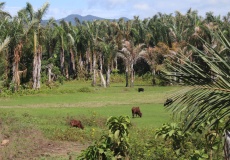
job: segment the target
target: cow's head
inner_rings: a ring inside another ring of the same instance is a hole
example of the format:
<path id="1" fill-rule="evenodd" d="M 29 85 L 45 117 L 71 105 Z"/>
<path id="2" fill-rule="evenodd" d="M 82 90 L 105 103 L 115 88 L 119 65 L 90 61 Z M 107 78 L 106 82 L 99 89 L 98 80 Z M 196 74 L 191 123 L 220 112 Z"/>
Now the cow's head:
<path id="1" fill-rule="evenodd" d="M 84 129 L 84 127 L 80 122 L 79 128 Z"/>
<path id="2" fill-rule="evenodd" d="M 142 112 L 139 112 L 139 116 L 142 117 Z"/>

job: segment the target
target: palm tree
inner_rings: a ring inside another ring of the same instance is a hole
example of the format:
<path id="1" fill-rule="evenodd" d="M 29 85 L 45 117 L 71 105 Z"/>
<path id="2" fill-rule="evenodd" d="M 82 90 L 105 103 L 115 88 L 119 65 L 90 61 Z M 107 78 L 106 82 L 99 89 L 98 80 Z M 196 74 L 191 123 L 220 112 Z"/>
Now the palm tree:
<path id="1" fill-rule="evenodd" d="M 209 68 L 208 72 L 203 66 L 197 63 L 193 62 L 182 54 L 178 54 L 178 58 L 184 63 L 171 65 L 170 64 L 170 68 L 179 72 L 178 78 L 182 79 L 186 83 L 190 84 L 190 86 L 176 94 L 172 96 L 173 101 L 172 105 L 166 107 L 176 113 L 182 114 L 184 118 L 185 126 L 185 130 L 191 129 L 195 127 L 199 127 L 202 123 L 207 121 L 212 117 L 216 117 L 209 127 L 216 124 L 220 120 L 224 120 L 225 124 L 223 131 L 224 133 L 224 129 L 229 130 L 230 117 L 230 108 L 229 110 L 230 103 L 229 98 L 230 94 L 230 82 L 229 84 L 230 67 L 229 63 L 230 43 L 229 38 L 228 40 L 220 30 L 218 33 L 213 33 L 213 37 L 216 45 L 213 45 L 202 40 L 205 50 L 202 51 L 193 46 L 192 45 L 193 50 L 203 61 Z M 230 145 L 230 141 L 227 140 L 225 144 Z M 229 147 L 225 152 L 230 152 Z M 226 158 L 229 159 L 229 153 Z"/>
<path id="2" fill-rule="evenodd" d="M 135 63 L 136 65 L 137 60 L 142 57 L 140 55 L 144 52 L 143 49 L 144 44 L 139 44 L 135 46 L 131 42 L 127 41 L 124 41 L 122 51 L 121 49 L 117 55 L 117 56 L 123 59 L 125 63 L 126 69 L 126 87 L 128 87 L 128 78 L 130 75 L 130 87 L 133 87 L 134 83 L 134 69 L 133 67 Z"/>
<path id="3" fill-rule="evenodd" d="M 96 86 L 97 67 L 97 59 L 100 54 L 101 54 L 99 50 L 99 42 L 100 42 L 104 41 L 99 37 L 99 31 L 100 21 L 95 21 L 91 22 L 85 22 L 86 28 L 87 28 L 88 44 L 88 53 L 92 55 L 92 70 L 93 68 L 92 86 Z M 102 74 L 100 72 L 101 80 L 104 81 L 103 78 Z M 104 83 L 103 85 L 106 83 L 102 82 Z M 101 60 L 100 58 L 99 60 Z"/>
<path id="4" fill-rule="evenodd" d="M 64 38 L 65 33 L 64 29 L 62 25 L 57 25 L 59 24 L 54 23 L 55 28 L 55 32 L 57 36 L 59 42 L 60 50 L 60 66 L 61 74 L 66 77 L 68 78 L 68 74 L 65 71 L 65 36 Z"/>
<path id="5" fill-rule="evenodd" d="M 11 38 L 11 40 L 9 46 L 9 55 L 8 62 L 11 62 L 12 64 L 12 79 L 11 83 L 14 87 L 14 90 L 18 90 L 19 88 L 21 76 L 22 75 L 26 76 L 27 70 L 27 64 L 23 64 L 20 62 L 22 57 L 25 56 L 23 52 L 23 47 L 28 41 L 28 35 L 34 26 L 38 21 L 35 19 L 33 19 L 29 21 L 24 21 L 25 13 L 25 12 L 21 10 L 21 11 L 18 12 L 18 17 L 14 17 L 10 22 L 8 26 L 8 34 Z M 21 71 L 19 66 L 23 66 L 22 70 Z M 13 59 L 10 58 L 13 57 Z"/>
<path id="6" fill-rule="evenodd" d="M 69 52 L 70 60 L 69 67 L 70 71 L 70 75 L 73 75 L 71 76 L 76 77 L 76 64 L 77 48 L 77 44 L 78 36 L 79 36 L 77 32 L 79 31 L 73 26 L 67 22 L 63 22 L 63 24 L 65 31 L 67 35 L 67 45 Z"/>
<path id="7" fill-rule="evenodd" d="M 54 54 L 55 47 L 57 46 L 58 39 L 56 30 L 55 29 L 55 20 L 53 18 L 49 19 L 49 20 L 45 27 L 45 45 L 47 53 L 47 59 L 53 56 Z"/>
<path id="8" fill-rule="evenodd" d="M 40 23 L 41 23 L 42 18 L 48 9 L 49 5 L 49 3 L 48 2 L 43 5 L 37 12 L 34 12 L 34 10 L 31 4 L 27 2 L 27 4 L 25 10 L 28 14 L 28 20 L 31 21 L 35 19 L 39 22 L 34 26 L 33 38 L 34 52 L 33 69 L 33 89 L 40 89 L 41 67 L 42 51 L 42 27 Z"/>
<path id="9" fill-rule="evenodd" d="M 7 64 L 6 66 L 7 60 L 6 59 L 7 55 L 6 57 L 6 52 L 4 51 L 7 46 L 9 45 L 10 39 L 8 36 L 5 40 L 3 40 L 0 46 L 0 67 L 5 69 L 1 70 L 0 74 L 0 78 L 4 78 L 5 77 L 1 77 L 7 69 L 6 70 Z M 4 76 L 6 76 L 5 74 Z"/>
<path id="10" fill-rule="evenodd" d="M 8 73 L 10 64 L 9 63 L 8 59 L 10 56 L 9 57 L 9 52 L 4 49 L 7 46 L 9 46 L 10 39 L 9 30 L 11 25 L 10 20 L 8 17 L 0 17 L 0 43 L 2 43 L 2 46 L 0 56 L 0 68 L 2 68 L 0 72 L 0 79 L 3 79 L 5 83 L 6 82 L 8 81 L 8 77 L 9 75 Z M 1 12 L 1 8 L 2 8 L 1 6 L 0 10 Z M 6 38 L 7 40 L 5 43 Z M 1 5 L 3 5 L 2 3 Z M 4 12 L 3 10 L 2 12 Z M 3 45 L 4 44 L 6 45 Z"/>

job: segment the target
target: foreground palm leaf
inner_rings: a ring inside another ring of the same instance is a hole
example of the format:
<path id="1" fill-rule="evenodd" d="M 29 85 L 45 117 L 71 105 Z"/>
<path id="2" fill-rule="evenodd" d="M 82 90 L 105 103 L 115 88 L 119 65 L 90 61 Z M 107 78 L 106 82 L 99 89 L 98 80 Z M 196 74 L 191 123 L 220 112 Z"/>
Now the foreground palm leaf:
<path id="1" fill-rule="evenodd" d="M 173 71 L 178 73 L 177 76 L 180 80 L 186 83 L 190 84 L 190 86 L 176 94 L 171 97 L 173 101 L 172 105 L 165 106 L 169 109 L 175 113 L 179 113 L 180 115 L 184 115 L 185 129 L 186 130 L 199 126 L 202 123 L 206 121 L 211 117 L 217 117 L 215 121 L 210 125 L 212 125 L 222 119 L 226 120 L 226 124 L 228 124 L 229 119 L 227 119 L 230 114 L 230 100 L 229 102 L 230 94 L 230 65 L 229 60 L 230 46 L 229 40 L 226 39 L 221 32 L 214 35 L 216 45 L 214 47 L 204 41 L 203 42 L 204 50 L 201 51 L 194 47 L 192 47 L 195 54 L 197 54 L 197 57 L 201 59 L 202 64 L 190 61 L 189 58 L 185 57 L 182 53 L 178 54 L 178 57 L 181 63 L 177 65 L 177 62 L 168 64 L 169 68 L 168 71 Z M 170 76 L 170 72 L 166 73 Z"/>

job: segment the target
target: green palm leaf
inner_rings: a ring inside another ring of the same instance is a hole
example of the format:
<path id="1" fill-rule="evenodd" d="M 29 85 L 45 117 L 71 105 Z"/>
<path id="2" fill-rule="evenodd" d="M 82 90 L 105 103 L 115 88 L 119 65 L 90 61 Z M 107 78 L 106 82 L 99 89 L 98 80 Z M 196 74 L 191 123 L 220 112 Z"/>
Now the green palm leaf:
<path id="1" fill-rule="evenodd" d="M 209 119 L 211 117 L 218 117 L 209 125 L 213 125 L 217 121 L 221 119 L 226 119 L 230 114 L 230 100 L 229 102 L 230 94 L 230 64 L 227 60 L 226 56 L 229 56 L 225 53 L 229 54 L 230 48 L 229 42 L 220 31 L 218 34 L 214 34 L 214 40 L 218 42 L 219 47 L 213 48 L 211 44 L 208 43 L 201 39 L 203 43 L 205 50 L 200 50 L 192 46 L 193 52 L 196 53 L 199 58 L 201 58 L 204 63 L 207 67 L 205 70 L 203 65 L 196 63 L 191 61 L 182 54 L 183 53 L 178 54 L 178 59 L 182 60 L 183 63 L 177 64 L 177 62 L 168 63 L 168 69 L 166 73 L 167 75 L 173 71 L 178 71 L 177 77 L 182 81 L 189 84 L 190 86 L 171 96 L 173 100 L 173 104 L 165 107 L 170 110 L 179 115 L 183 115 L 184 120 L 185 124 L 185 130 L 193 128 L 194 126 L 198 126 Z M 221 48 L 228 52 L 222 52 L 216 48 Z"/>

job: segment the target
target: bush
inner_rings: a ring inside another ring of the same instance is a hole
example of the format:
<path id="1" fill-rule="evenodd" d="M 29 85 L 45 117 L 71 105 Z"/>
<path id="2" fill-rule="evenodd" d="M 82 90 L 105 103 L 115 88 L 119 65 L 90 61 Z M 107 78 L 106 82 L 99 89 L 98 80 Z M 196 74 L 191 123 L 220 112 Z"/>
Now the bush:
<path id="1" fill-rule="evenodd" d="M 152 80 L 152 83 L 153 85 L 166 86 L 170 84 L 170 81 L 167 79 L 161 74 L 157 75 L 155 75 Z"/>
<path id="2" fill-rule="evenodd" d="M 86 92 L 92 92 L 92 90 L 88 87 L 83 87 L 81 88 L 77 91 L 82 92 L 88 93 Z"/>
<path id="3" fill-rule="evenodd" d="M 110 78 L 112 79 L 110 79 L 112 83 L 121 83 L 125 82 L 125 75 L 123 74 L 119 74 L 115 73 L 110 75 L 112 76 Z"/>

